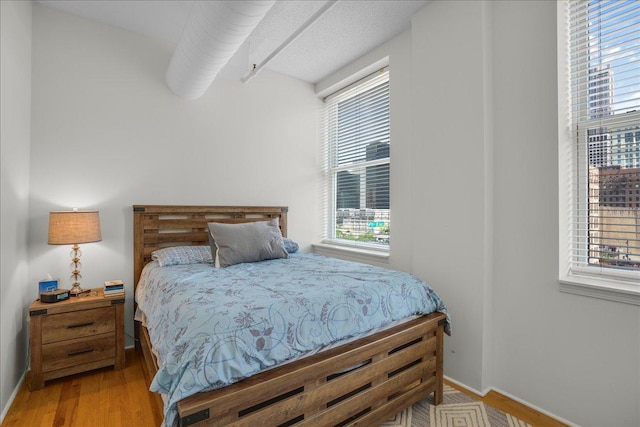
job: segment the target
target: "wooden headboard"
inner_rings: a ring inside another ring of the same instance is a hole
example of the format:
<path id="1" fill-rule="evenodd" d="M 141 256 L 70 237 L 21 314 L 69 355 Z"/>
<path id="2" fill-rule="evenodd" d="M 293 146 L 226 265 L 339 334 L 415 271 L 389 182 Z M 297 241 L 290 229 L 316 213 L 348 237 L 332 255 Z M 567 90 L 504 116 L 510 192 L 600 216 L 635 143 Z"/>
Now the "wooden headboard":
<path id="1" fill-rule="evenodd" d="M 207 223 L 212 222 L 232 223 L 233 224 L 267 220 L 278 217 L 282 235 L 287 237 L 287 207 L 206 206 L 156 205 L 133 205 L 133 222 L 134 290 L 137 285 L 144 265 L 151 260 L 151 254 L 154 250 L 170 246 L 193 245 L 209 245 L 209 240 Z"/>

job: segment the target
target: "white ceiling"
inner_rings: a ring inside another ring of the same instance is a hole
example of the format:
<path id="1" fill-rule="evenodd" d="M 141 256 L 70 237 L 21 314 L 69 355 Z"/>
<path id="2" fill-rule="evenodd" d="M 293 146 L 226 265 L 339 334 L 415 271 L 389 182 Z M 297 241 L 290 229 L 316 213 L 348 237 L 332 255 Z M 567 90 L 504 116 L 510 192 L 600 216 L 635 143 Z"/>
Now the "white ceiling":
<path id="1" fill-rule="evenodd" d="M 430 0 L 393 1 L 375 0 L 340 0 L 263 67 L 312 83 L 317 82 L 408 28 L 412 15 Z M 175 46 L 180 38 L 194 1 L 145 0 L 38 0 L 41 4 L 167 42 Z M 259 64 L 301 27 L 315 12 L 325 5 L 326 1 L 313 0 L 301 1 L 278 0 L 229 62 L 221 74 L 233 78 L 241 78 L 251 70 L 252 64 Z"/>

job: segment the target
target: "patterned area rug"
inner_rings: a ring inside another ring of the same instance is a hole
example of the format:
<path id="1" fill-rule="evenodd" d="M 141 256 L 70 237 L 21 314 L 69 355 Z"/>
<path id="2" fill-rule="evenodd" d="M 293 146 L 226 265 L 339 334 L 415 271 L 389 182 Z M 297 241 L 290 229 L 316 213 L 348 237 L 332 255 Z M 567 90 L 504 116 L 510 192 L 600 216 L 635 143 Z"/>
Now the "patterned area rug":
<path id="1" fill-rule="evenodd" d="M 433 399 L 431 395 L 405 410 L 386 422 L 380 427 L 531 427 L 530 425 L 512 416 L 485 404 L 449 386 L 444 385 L 444 394 L 443 403 L 437 406 L 431 404 Z"/>

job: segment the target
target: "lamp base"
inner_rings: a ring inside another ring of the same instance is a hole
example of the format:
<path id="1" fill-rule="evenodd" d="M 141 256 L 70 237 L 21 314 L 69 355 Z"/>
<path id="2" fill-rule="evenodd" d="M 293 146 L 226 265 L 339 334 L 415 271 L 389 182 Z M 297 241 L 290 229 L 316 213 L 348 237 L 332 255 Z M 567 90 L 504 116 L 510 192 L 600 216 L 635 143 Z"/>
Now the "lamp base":
<path id="1" fill-rule="evenodd" d="M 89 293 L 91 291 L 88 289 L 86 290 L 81 288 L 79 284 L 80 283 L 74 283 L 72 286 L 72 287 L 69 292 L 70 296 L 75 297 L 73 296 L 78 296 L 85 293 Z"/>

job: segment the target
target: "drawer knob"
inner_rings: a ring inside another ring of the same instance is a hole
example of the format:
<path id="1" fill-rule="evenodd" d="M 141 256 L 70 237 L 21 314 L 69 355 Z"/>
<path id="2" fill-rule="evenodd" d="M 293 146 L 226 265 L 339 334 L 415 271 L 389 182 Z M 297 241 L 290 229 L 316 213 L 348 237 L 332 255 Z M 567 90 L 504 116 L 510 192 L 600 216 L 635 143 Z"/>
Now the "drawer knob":
<path id="1" fill-rule="evenodd" d="M 81 323 L 69 325 L 68 324 L 67 329 L 77 328 L 80 327 L 89 326 L 94 324 L 94 322 L 84 322 L 86 323 Z"/>
<path id="2" fill-rule="evenodd" d="M 72 356 L 80 354 L 89 353 L 93 351 L 95 349 L 91 348 L 84 348 L 86 349 L 82 349 L 70 352 L 66 355 L 71 356 Z"/>

